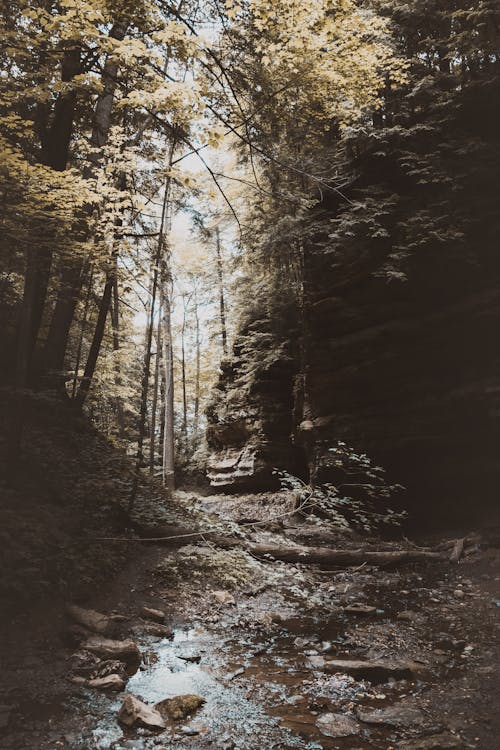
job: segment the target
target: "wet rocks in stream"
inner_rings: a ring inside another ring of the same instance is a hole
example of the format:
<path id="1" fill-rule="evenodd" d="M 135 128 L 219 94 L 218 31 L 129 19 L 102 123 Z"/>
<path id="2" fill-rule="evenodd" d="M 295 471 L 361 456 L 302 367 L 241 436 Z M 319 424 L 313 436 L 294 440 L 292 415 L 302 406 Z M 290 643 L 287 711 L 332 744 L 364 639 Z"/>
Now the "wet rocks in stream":
<path id="1" fill-rule="evenodd" d="M 132 639 L 120 640 L 112 640 L 107 638 L 96 636 L 90 636 L 82 645 L 83 649 L 106 659 L 117 659 L 124 662 L 132 669 L 137 669 L 141 662 L 141 653 L 136 643 Z"/>
<path id="2" fill-rule="evenodd" d="M 118 722 L 128 728 L 138 725 L 153 729 L 164 729 L 166 725 L 165 721 L 160 712 L 154 707 L 149 706 L 133 695 L 127 695 L 125 698 L 118 714 Z"/>
<path id="3" fill-rule="evenodd" d="M 191 694 L 179 695 L 172 698 L 168 698 L 156 704 L 156 708 L 163 717 L 175 721 L 179 721 L 185 719 L 192 714 L 205 703 L 205 699 L 200 696 Z"/>

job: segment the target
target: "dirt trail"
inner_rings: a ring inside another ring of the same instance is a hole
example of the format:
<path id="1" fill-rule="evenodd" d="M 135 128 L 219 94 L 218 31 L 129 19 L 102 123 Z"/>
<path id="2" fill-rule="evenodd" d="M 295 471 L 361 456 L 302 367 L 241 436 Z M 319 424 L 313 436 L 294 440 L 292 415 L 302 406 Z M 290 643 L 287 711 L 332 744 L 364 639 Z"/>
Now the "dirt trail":
<path id="1" fill-rule="evenodd" d="M 241 549 L 221 550 L 204 541 L 181 547 L 139 546 L 133 563 L 99 596 L 85 605 L 107 614 L 118 613 L 114 637 L 135 639 L 144 657 L 140 669 L 128 678 L 125 690 L 151 705 L 175 695 L 196 694 L 204 698 L 205 705 L 180 721 L 168 721 L 166 731 L 138 728 L 124 729 L 116 719 L 125 694 L 102 692 L 69 682 L 83 672 L 77 634 L 60 611 L 18 619 L 3 640 L 3 676 L 0 700 L 1 747 L 10 750 L 141 750 L 190 748 L 194 750 L 349 749 L 363 750 L 472 748 L 497 750 L 500 727 L 497 706 L 499 691 L 498 648 L 500 553 L 484 536 L 475 553 L 453 565 L 446 561 L 415 563 L 391 571 L 366 565 L 345 569 L 324 570 L 311 566 L 255 558 Z M 317 525 L 295 519 L 248 532 L 252 541 L 326 545 L 328 534 Z M 166 629 L 139 615 L 143 605 L 166 612 Z M 383 665 L 369 675 L 335 665 L 344 662 Z M 205 512 L 221 511 L 216 499 L 207 500 Z M 408 672 L 397 671 L 401 663 L 412 665 Z M 241 511 L 232 507 L 233 519 Z"/>

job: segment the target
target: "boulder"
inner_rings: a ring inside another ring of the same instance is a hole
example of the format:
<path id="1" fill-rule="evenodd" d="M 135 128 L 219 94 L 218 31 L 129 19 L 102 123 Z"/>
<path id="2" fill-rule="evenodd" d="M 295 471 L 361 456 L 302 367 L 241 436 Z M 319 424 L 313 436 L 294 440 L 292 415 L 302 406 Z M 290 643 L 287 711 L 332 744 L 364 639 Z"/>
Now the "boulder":
<path id="1" fill-rule="evenodd" d="M 130 639 L 124 640 L 114 640 L 98 636 L 92 636 L 82 644 L 82 648 L 101 657 L 108 659 L 116 659 L 124 662 L 128 665 L 137 668 L 141 661 L 141 653 L 136 643 Z"/>
<path id="2" fill-rule="evenodd" d="M 118 721 L 123 725 L 130 728 L 136 725 L 144 726 L 153 729 L 163 729 L 167 727 L 161 714 L 153 707 L 147 705 L 133 695 L 127 695 L 125 698 L 118 714 Z"/>
<path id="3" fill-rule="evenodd" d="M 120 692 L 124 690 L 125 686 L 125 680 L 118 674 L 110 674 L 103 677 L 88 680 L 88 686 L 95 689 L 115 691 Z"/>
<path id="4" fill-rule="evenodd" d="M 164 717 L 176 721 L 185 719 L 188 716 L 193 713 L 205 703 L 205 699 L 197 695 L 189 694 L 184 695 L 179 695 L 172 698 L 168 698 L 156 704 L 155 709 Z"/>

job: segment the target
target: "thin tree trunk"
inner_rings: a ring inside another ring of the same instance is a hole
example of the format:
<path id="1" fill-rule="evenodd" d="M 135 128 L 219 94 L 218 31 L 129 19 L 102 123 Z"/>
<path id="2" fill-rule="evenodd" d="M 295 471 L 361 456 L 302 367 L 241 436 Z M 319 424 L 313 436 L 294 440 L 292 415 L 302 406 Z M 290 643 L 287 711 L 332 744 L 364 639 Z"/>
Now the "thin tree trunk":
<path id="1" fill-rule="evenodd" d="M 122 385 L 122 379 L 121 375 L 119 353 L 120 349 L 119 330 L 119 296 L 117 275 L 115 274 L 113 286 L 113 291 L 111 311 L 114 360 L 115 384 L 118 392 Z M 115 400 L 115 405 L 119 436 L 122 440 L 124 436 L 124 417 L 122 396 L 118 393 Z"/>
<path id="2" fill-rule="evenodd" d="M 87 322 L 89 305 L 92 294 L 93 268 L 91 268 L 89 278 L 86 297 L 85 298 L 84 309 L 81 324 L 77 349 L 75 365 L 75 372 L 72 389 L 72 398 L 74 398 L 76 394 L 78 382 L 82 351 L 84 335 Z"/>
<path id="3" fill-rule="evenodd" d="M 195 382 L 194 418 L 194 424 L 193 429 L 195 441 L 198 435 L 199 423 L 200 390 L 201 351 L 200 332 L 200 326 L 198 304 L 197 294 L 195 289 L 194 302 L 195 326 L 195 337 L 196 359 Z"/>
<path id="4" fill-rule="evenodd" d="M 170 282 L 168 268 L 164 268 L 162 284 L 163 328 L 163 343 L 165 383 L 165 420 L 163 448 L 162 475 L 163 483 L 169 491 L 173 491 L 175 487 L 174 413 L 174 389 L 173 366 L 173 353 L 171 329 L 171 314 L 169 286 Z"/>
<path id="5" fill-rule="evenodd" d="M 105 330 L 107 316 L 110 306 L 115 276 L 115 269 L 107 272 L 105 284 L 99 307 L 98 316 L 82 380 L 76 396 L 73 400 L 73 404 L 79 409 L 81 409 L 88 395 L 98 359 Z"/>
<path id="6" fill-rule="evenodd" d="M 143 367 L 141 383 L 141 396 L 138 431 L 138 440 L 134 478 L 131 493 L 129 508 L 132 509 L 136 498 L 141 470 L 144 460 L 144 441 L 146 428 L 147 408 L 151 362 L 151 353 L 154 324 L 154 317 L 159 277 L 158 266 L 160 260 L 159 255 L 160 251 L 158 247 L 152 259 L 154 265 L 151 283 L 151 299 L 147 325 L 146 330 Z"/>
<path id="7" fill-rule="evenodd" d="M 227 356 L 227 335 L 226 314 L 224 288 L 223 267 L 223 262 L 221 249 L 220 234 L 219 227 L 216 227 L 216 242 L 217 264 L 218 285 L 219 291 L 219 302 L 220 320 L 222 347 L 224 356 Z"/>
<path id="8" fill-rule="evenodd" d="M 158 320 L 156 336 L 156 355 L 153 390 L 153 397 L 151 411 L 151 432 L 150 445 L 149 462 L 150 474 L 154 475 L 155 459 L 156 435 L 157 414 L 160 376 L 161 348 L 161 340 L 162 336 L 161 323 L 161 318 L 162 314 L 161 305 L 158 314 Z"/>
<path id="9" fill-rule="evenodd" d="M 187 405 L 186 382 L 185 344 L 186 316 L 187 309 L 186 300 L 184 296 L 183 301 L 183 321 L 181 331 L 181 371 L 182 385 L 183 407 L 183 411 L 182 432 L 185 439 L 187 435 Z"/>

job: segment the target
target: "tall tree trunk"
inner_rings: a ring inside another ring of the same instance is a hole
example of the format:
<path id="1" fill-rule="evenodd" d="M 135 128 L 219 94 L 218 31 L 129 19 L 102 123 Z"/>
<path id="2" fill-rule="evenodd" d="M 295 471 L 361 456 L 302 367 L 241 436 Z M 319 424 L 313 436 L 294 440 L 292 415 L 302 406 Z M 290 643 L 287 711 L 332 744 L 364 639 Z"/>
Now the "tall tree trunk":
<path id="1" fill-rule="evenodd" d="M 223 262 L 221 249 L 220 234 L 219 227 L 216 227 L 216 242 L 217 264 L 218 287 L 219 293 L 219 304 L 220 320 L 222 347 L 224 356 L 227 356 L 227 337 L 226 314 L 224 288 L 223 266 Z"/>
<path id="2" fill-rule="evenodd" d="M 162 339 L 161 320 L 162 314 L 161 305 L 158 314 L 158 321 L 156 335 L 156 356 L 153 389 L 153 396 L 151 410 L 151 432 L 150 445 L 149 462 L 150 474 L 154 476 L 155 458 L 156 436 L 157 414 L 160 377 L 161 349 L 162 347 L 161 339 Z"/>
<path id="3" fill-rule="evenodd" d="M 69 258 L 63 266 L 58 296 L 51 321 L 44 356 L 44 367 L 46 372 L 54 374 L 56 384 L 62 385 L 58 374 L 64 369 L 64 360 L 70 331 L 82 285 L 87 258 Z M 108 58 L 105 63 L 101 78 L 103 89 L 96 102 L 91 139 L 91 146 L 101 150 L 107 142 L 111 125 L 114 98 L 117 85 L 119 65 L 115 58 Z M 124 39 L 128 26 L 128 22 L 117 22 L 110 32 L 109 37 L 119 41 Z M 90 178 L 98 167 L 101 158 L 99 153 L 93 155 L 90 166 L 84 171 L 84 177 Z M 85 225 L 85 220 L 94 207 L 89 206 L 81 224 Z M 86 229 L 82 230 L 85 236 Z"/>
<path id="4" fill-rule="evenodd" d="M 199 422 L 200 390 L 201 351 L 200 330 L 200 326 L 197 294 L 195 289 L 194 302 L 195 326 L 195 339 L 196 359 L 195 382 L 194 418 L 194 434 L 195 440 L 198 436 Z"/>
<path id="5" fill-rule="evenodd" d="M 145 337 L 143 368 L 141 382 L 141 395 L 138 430 L 138 439 L 134 479 L 132 487 L 129 507 L 132 510 L 136 497 L 141 470 L 144 460 L 144 441 L 146 429 L 147 411 L 152 348 L 154 321 L 159 273 L 158 269 L 159 259 L 159 250 L 158 247 L 152 259 L 153 267 L 153 273 L 151 281 L 151 289 L 150 293 L 151 297 Z"/>
<path id="6" fill-rule="evenodd" d="M 129 513 L 133 509 L 137 493 L 140 475 L 140 471 L 144 457 L 143 453 L 144 429 L 146 418 L 148 387 L 154 312 L 157 288 L 160 275 L 159 270 L 163 260 L 165 228 L 168 214 L 168 207 L 171 179 L 169 175 L 165 182 L 159 233 L 156 251 L 152 259 L 154 264 L 151 313 L 147 331 L 147 343 L 143 374 L 137 457 L 135 474 L 129 501 Z M 173 139 L 169 147 L 168 170 L 172 165 L 175 143 Z M 164 306 L 165 301 L 163 295 L 160 299 L 160 306 Z M 161 290 L 163 282 L 160 278 L 160 294 L 164 295 Z"/>
<path id="7" fill-rule="evenodd" d="M 173 366 L 173 353 L 171 327 L 171 307 L 169 286 L 170 278 L 168 267 L 165 263 L 162 275 L 162 284 L 163 330 L 163 350 L 165 393 L 165 419 L 163 447 L 162 474 L 163 483 L 169 491 L 173 491 L 175 487 L 174 411 L 174 389 Z"/>
<path id="8" fill-rule="evenodd" d="M 186 373 L 185 350 L 185 339 L 186 321 L 187 305 L 185 297 L 183 299 L 183 319 L 181 331 L 181 374 L 182 386 L 183 410 L 182 433 L 185 439 L 187 435 L 187 405 L 186 382 Z"/>

